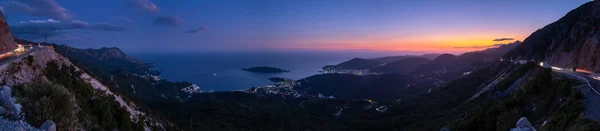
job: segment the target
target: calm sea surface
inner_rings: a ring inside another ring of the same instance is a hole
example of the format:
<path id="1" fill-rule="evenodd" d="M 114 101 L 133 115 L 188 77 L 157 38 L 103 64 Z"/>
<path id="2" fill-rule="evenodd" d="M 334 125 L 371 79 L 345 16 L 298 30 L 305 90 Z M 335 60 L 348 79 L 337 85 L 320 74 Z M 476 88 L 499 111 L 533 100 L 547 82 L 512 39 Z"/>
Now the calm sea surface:
<path id="1" fill-rule="evenodd" d="M 259 52 L 253 53 L 142 53 L 130 54 L 134 57 L 155 64 L 156 68 L 162 71 L 162 78 L 172 81 L 188 81 L 197 84 L 204 91 L 212 90 L 219 91 L 229 91 L 243 89 L 270 84 L 269 77 L 282 77 L 296 80 L 320 73 L 318 71 L 324 66 L 339 63 L 349 59 L 358 57 L 363 58 L 371 58 L 375 57 L 393 55 L 393 53 L 355 52 L 275 52 Z M 291 71 L 286 73 L 272 74 L 261 74 L 242 71 L 241 68 L 249 68 L 255 66 L 269 66 L 276 67 Z"/>

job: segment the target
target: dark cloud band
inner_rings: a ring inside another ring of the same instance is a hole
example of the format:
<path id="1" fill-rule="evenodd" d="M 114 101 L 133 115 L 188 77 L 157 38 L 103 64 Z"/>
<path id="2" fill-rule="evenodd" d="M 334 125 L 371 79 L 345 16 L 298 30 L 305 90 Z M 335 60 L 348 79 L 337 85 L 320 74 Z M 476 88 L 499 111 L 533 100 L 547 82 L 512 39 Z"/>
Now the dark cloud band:
<path id="1" fill-rule="evenodd" d="M 492 40 L 494 41 L 503 41 L 514 40 L 514 38 L 499 38 L 497 39 Z"/>
<path id="2" fill-rule="evenodd" d="M 10 11 L 16 11 L 25 13 L 34 16 L 50 17 L 51 18 L 61 20 L 68 20 L 72 18 L 73 14 L 68 10 L 64 8 L 54 0 L 10 0 L 3 4 L 2 5 L 3 10 Z"/>
<path id="3" fill-rule="evenodd" d="M 205 26 L 201 26 L 203 27 L 187 30 L 189 31 L 185 31 L 185 33 L 190 33 L 192 34 L 202 32 L 207 28 Z"/>
<path id="4" fill-rule="evenodd" d="M 50 19 L 48 20 L 38 20 L 22 22 L 18 24 L 14 24 L 10 26 L 11 32 L 15 35 L 19 37 L 34 39 L 42 38 L 46 36 L 55 37 L 59 37 L 66 36 L 70 33 L 80 31 L 113 31 L 118 32 L 129 31 L 130 29 L 128 28 L 110 24 L 103 23 L 95 24 L 89 24 L 88 22 L 75 20 L 66 22 Z"/>
<path id="5" fill-rule="evenodd" d="M 159 25 L 180 25 L 183 21 L 183 19 L 177 16 L 160 16 L 154 19 L 154 24 Z"/>

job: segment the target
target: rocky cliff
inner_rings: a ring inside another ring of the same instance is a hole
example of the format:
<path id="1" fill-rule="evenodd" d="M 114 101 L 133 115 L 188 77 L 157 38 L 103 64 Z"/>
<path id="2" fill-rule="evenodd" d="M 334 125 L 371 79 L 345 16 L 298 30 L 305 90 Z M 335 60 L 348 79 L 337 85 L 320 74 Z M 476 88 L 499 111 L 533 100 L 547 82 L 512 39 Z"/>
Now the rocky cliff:
<path id="1" fill-rule="evenodd" d="M 17 48 L 14 42 L 14 40 L 12 34 L 9 29 L 9 27 L 1 11 L 0 13 L 0 54 L 2 54 L 13 50 Z"/>
<path id="2" fill-rule="evenodd" d="M 549 64 L 561 67 L 574 67 L 596 71 L 600 71 L 600 63 L 598 58 L 600 55 L 600 27 L 600 1 L 595 0 L 587 3 L 571 11 L 558 20 L 536 31 L 523 41 L 523 43 L 514 50 L 505 55 L 506 58 L 521 59 L 531 59 L 539 61 L 548 61 Z"/>

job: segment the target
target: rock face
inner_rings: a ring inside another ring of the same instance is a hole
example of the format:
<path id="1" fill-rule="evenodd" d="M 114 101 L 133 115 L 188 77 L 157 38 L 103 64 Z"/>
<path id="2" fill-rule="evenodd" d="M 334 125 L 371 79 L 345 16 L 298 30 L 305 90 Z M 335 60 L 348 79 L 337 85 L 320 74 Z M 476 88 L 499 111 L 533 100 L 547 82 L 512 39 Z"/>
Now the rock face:
<path id="1" fill-rule="evenodd" d="M 17 48 L 16 43 L 15 45 L 14 40 L 11 32 L 10 32 L 8 24 L 5 19 L 1 11 L 0 12 L 0 54 L 1 54 L 12 51 Z"/>
<path id="2" fill-rule="evenodd" d="M 505 58 L 522 59 L 533 59 L 539 61 L 547 61 L 550 65 L 562 67 L 575 67 L 595 71 L 600 71 L 600 63 L 599 59 L 600 53 L 600 1 L 596 0 L 587 3 L 571 11 L 560 19 L 536 31 L 523 41 L 523 43 L 514 50 L 505 55 Z"/>

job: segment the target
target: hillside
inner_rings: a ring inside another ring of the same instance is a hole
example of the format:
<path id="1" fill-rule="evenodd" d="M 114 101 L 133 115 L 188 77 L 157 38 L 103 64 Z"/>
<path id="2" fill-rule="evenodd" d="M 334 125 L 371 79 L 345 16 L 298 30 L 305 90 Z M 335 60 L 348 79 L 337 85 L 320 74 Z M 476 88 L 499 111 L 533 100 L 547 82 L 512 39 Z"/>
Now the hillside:
<path id="1" fill-rule="evenodd" d="M 323 74 L 319 75 L 316 75 L 302 79 L 297 81 L 299 84 L 292 88 L 300 93 L 313 94 L 320 94 L 326 96 L 331 96 L 337 99 L 343 99 L 347 100 L 358 99 L 387 100 L 391 100 L 405 97 L 416 96 L 428 89 L 428 84 L 422 84 L 427 80 L 420 80 L 404 75 L 395 74 L 383 75 L 375 75 L 359 76 L 348 74 Z M 338 82 L 331 82 L 336 81 Z"/>
<path id="2" fill-rule="evenodd" d="M 0 77 L 1 82 L 10 87 L 14 88 L 16 97 L 18 98 L 23 106 L 22 110 L 25 114 L 25 118 L 29 124 L 37 127 L 47 120 L 53 120 L 56 124 L 58 130 L 65 129 L 92 129 L 107 130 L 116 129 L 129 130 L 152 129 L 150 128 L 161 129 L 168 126 L 167 122 L 161 120 L 145 111 L 146 109 L 116 92 L 103 84 L 73 64 L 66 58 L 52 50 L 43 48 L 28 56 L 0 66 L 0 70 L 3 74 Z M 106 116 L 112 116 L 107 119 Z"/>
<path id="3" fill-rule="evenodd" d="M 353 58 L 353 59 L 346 61 L 336 65 L 331 65 L 323 67 L 323 69 L 327 70 L 328 69 L 350 69 L 357 70 L 368 69 L 376 66 L 382 64 L 381 62 L 374 60 L 365 59 L 359 58 Z"/>
<path id="4" fill-rule="evenodd" d="M 560 67 L 575 67 L 595 71 L 600 71 L 600 63 L 597 59 L 600 55 L 599 51 L 600 47 L 598 47 L 600 35 L 598 31 L 600 26 L 600 2 L 596 1 L 591 1 L 569 12 L 563 17 L 556 21 L 532 33 L 528 38 L 524 40 L 522 44 L 505 56 L 506 58 L 521 59 L 532 59 L 540 61 L 548 61 L 549 64 Z"/>
<path id="5" fill-rule="evenodd" d="M 145 102 L 163 101 L 167 99 L 182 101 L 189 95 L 185 92 L 181 92 L 182 88 L 193 86 L 188 82 L 172 82 L 160 79 L 160 72 L 153 68 L 153 65 L 133 58 L 127 55 L 118 48 L 82 49 L 73 48 L 65 45 L 56 45 L 56 51 L 70 60 L 77 66 L 90 73 L 90 75 L 99 80 L 102 84 L 110 85 L 111 89 L 123 92 L 123 95 L 131 98 L 135 100 L 141 100 Z"/>
<path id="6" fill-rule="evenodd" d="M 413 57 L 409 58 L 406 58 L 387 63 L 385 65 L 377 66 L 370 70 L 373 72 L 383 73 L 400 74 L 406 74 L 410 73 L 420 66 L 424 64 L 428 63 L 432 60 L 422 57 Z"/>

